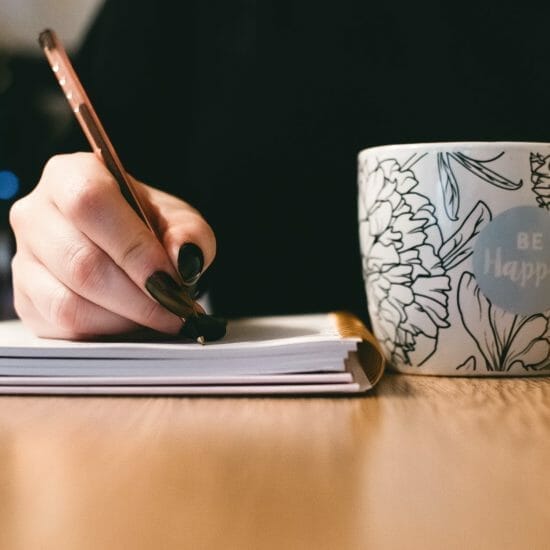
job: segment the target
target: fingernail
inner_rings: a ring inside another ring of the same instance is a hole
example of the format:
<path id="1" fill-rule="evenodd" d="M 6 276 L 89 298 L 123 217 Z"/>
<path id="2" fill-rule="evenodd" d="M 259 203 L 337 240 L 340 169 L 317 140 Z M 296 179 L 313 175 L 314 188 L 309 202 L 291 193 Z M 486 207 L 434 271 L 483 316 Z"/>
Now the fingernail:
<path id="1" fill-rule="evenodd" d="M 195 340 L 200 336 L 204 337 L 206 341 L 212 341 L 220 339 L 226 334 L 227 321 L 224 319 L 219 317 L 203 314 L 200 315 L 189 317 L 186 321 L 179 333 L 181 336 Z"/>
<path id="2" fill-rule="evenodd" d="M 183 281 L 187 285 L 194 285 L 199 279 L 204 266 L 204 258 L 201 249 L 196 245 L 192 243 L 186 243 L 179 248 L 178 259 L 178 269 Z"/>
<path id="3" fill-rule="evenodd" d="M 146 281 L 145 286 L 149 293 L 162 305 L 167 309 L 180 317 L 190 317 L 194 314 L 193 301 L 186 289 L 179 285 L 171 276 L 166 273 L 161 271 L 157 271 L 150 276 Z"/>

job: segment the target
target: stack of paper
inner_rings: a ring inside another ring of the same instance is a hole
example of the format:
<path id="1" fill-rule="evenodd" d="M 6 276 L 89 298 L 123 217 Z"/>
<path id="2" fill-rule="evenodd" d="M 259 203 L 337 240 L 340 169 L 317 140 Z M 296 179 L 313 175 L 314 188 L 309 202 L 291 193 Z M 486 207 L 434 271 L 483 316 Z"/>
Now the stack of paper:
<path id="1" fill-rule="evenodd" d="M 355 393 L 365 391 L 374 385 L 382 375 L 383 361 L 377 346 L 361 323 L 354 317 L 345 313 L 321 314 L 247 318 L 231 320 L 228 324 L 227 334 L 223 340 L 202 346 L 196 343 L 162 339 L 150 333 L 134 334 L 126 338 L 82 342 L 36 338 L 18 321 L 0 322 L 0 394 L 108 394 L 147 395 L 326 393 Z"/>

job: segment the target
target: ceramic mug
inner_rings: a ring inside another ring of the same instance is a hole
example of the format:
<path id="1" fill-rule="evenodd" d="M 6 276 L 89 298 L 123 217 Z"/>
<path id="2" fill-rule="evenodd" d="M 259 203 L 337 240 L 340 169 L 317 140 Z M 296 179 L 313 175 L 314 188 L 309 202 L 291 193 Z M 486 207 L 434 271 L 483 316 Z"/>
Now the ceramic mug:
<path id="1" fill-rule="evenodd" d="M 550 143 L 508 142 L 450 142 L 369 147 L 359 153 L 358 192 L 359 229 L 364 280 L 373 330 L 384 351 L 390 368 L 406 373 L 456 375 L 519 375 L 550 374 Z"/>

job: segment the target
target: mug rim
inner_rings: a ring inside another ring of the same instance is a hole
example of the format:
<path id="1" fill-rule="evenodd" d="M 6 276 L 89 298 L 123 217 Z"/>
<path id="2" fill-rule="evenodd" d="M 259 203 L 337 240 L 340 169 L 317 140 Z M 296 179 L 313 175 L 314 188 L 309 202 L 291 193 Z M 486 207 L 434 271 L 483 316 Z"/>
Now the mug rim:
<path id="1" fill-rule="evenodd" d="M 398 150 L 403 151 L 419 149 L 426 150 L 437 150 L 453 148 L 481 147 L 490 148 L 514 148 L 516 149 L 538 147 L 550 147 L 550 142 L 513 141 L 481 141 L 452 141 L 430 142 L 407 143 L 397 144 L 386 144 L 371 146 L 362 149 L 358 152 L 358 156 L 361 157 L 369 153 L 380 151 L 393 151 Z"/>

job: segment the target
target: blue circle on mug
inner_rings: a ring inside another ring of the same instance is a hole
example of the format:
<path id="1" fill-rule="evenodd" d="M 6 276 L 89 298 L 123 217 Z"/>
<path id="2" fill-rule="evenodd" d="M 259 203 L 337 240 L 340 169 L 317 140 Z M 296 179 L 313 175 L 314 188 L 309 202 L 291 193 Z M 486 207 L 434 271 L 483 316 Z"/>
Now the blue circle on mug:
<path id="1" fill-rule="evenodd" d="M 523 206 L 510 209 L 496 216 L 480 233 L 474 246 L 473 259 L 473 270 L 481 292 L 496 306 L 516 314 L 530 315 L 544 312 L 550 308 L 550 212 L 538 207 Z"/>

